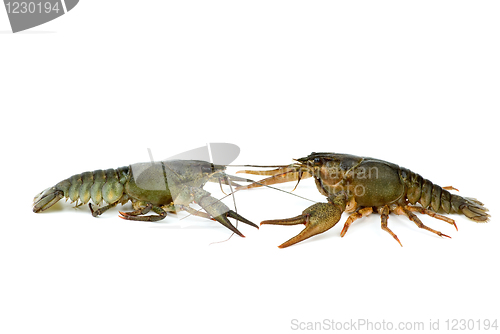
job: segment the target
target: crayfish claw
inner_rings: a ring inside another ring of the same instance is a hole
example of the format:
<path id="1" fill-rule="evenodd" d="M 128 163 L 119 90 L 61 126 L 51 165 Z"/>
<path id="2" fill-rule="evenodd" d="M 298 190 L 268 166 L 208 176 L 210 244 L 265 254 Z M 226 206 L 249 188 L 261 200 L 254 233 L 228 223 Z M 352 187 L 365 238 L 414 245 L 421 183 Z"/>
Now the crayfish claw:
<path id="1" fill-rule="evenodd" d="M 306 224 L 306 216 L 301 214 L 295 217 L 284 219 L 270 220 L 266 220 L 261 222 L 260 225 L 289 225 Z"/>
<path id="2" fill-rule="evenodd" d="M 305 227 L 299 234 L 280 245 L 279 248 L 285 248 L 309 238 L 313 236 L 324 232 L 335 226 L 340 219 L 342 212 L 340 208 L 330 203 L 316 203 L 303 211 L 302 215 L 287 219 L 262 221 L 261 225 L 265 224 L 280 225 L 295 225 L 303 223 Z"/>
<path id="3" fill-rule="evenodd" d="M 224 226 L 231 230 L 233 232 L 241 237 L 245 237 L 237 228 L 232 225 L 226 215 L 222 214 L 221 215 L 213 217 L 213 218 Z"/>
<path id="4" fill-rule="evenodd" d="M 236 227 L 232 225 L 228 218 L 229 217 L 231 217 L 237 220 L 254 227 L 259 228 L 257 225 L 232 210 L 229 210 L 224 213 L 217 216 L 213 216 L 213 220 L 214 219 L 229 229 L 236 234 L 242 237 L 245 237 Z"/>
<path id="5" fill-rule="evenodd" d="M 236 212 L 232 210 L 229 210 L 227 213 L 228 216 L 233 218 L 244 223 L 254 227 L 258 229 L 260 227 L 247 219 L 240 215 Z"/>
<path id="6" fill-rule="evenodd" d="M 225 204 L 213 197 L 207 192 L 202 189 L 197 188 L 193 188 L 192 191 L 195 192 L 195 199 L 198 204 L 214 219 L 229 229 L 233 232 L 242 237 L 244 236 L 236 227 L 232 225 L 228 218 L 231 217 L 241 221 L 247 224 L 258 228 L 258 226 L 253 223 L 235 212 L 229 209 Z"/>

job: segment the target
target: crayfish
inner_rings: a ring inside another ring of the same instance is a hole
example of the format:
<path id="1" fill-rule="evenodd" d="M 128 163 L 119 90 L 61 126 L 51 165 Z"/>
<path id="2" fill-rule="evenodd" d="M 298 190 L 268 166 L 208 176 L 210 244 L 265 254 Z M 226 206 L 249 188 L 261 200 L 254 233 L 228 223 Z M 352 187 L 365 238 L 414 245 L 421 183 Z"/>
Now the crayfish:
<path id="1" fill-rule="evenodd" d="M 328 153 L 313 153 L 308 156 L 300 159 L 290 165 L 282 166 L 262 166 L 246 165 L 250 167 L 280 167 L 277 169 L 265 171 L 245 170 L 237 173 L 273 176 L 238 189 L 245 189 L 292 181 L 299 183 L 301 179 L 313 177 L 320 193 L 327 197 L 327 203 L 317 203 L 304 210 L 302 214 L 292 218 L 273 220 L 265 220 L 260 224 L 285 225 L 305 224 L 305 228 L 297 235 L 279 246 L 281 248 L 287 247 L 324 232 L 336 225 L 345 211 L 350 214 L 341 232 L 343 238 L 351 224 L 358 219 L 376 212 L 380 213 L 382 229 L 387 232 L 402 246 L 399 239 L 388 226 L 389 213 L 406 216 L 419 227 L 443 237 L 450 237 L 423 224 L 414 213 L 418 212 L 444 221 L 457 227 L 453 219 L 444 216 L 440 213 L 453 213 L 462 214 L 475 222 L 487 222 L 490 217 L 482 203 L 476 199 L 463 197 L 451 193 L 447 190 L 457 190 L 452 187 L 441 187 L 413 172 L 396 164 L 377 159 L 346 154 Z"/>
<path id="2" fill-rule="evenodd" d="M 259 227 L 229 208 L 202 188 L 209 181 L 238 186 L 233 180 L 244 181 L 248 180 L 225 174 L 225 166 L 197 160 L 168 160 L 166 161 L 134 164 L 116 169 L 99 170 L 74 175 L 43 191 L 34 198 L 33 211 L 39 213 L 49 208 L 63 198 L 69 198 L 72 203 L 80 201 L 77 205 L 88 204 L 92 214 L 95 218 L 118 204 L 124 204 L 131 200 L 134 210 L 130 212 L 121 212 L 119 217 L 128 220 L 151 221 L 158 221 L 164 219 L 167 215 L 167 211 L 173 213 L 184 210 L 191 214 L 215 220 L 235 233 L 243 237 L 242 233 L 230 223 L 228 216 L 257 228 Z M 198 211 L 188 206 L 193 202 L 199 204 L 206 212 Z M 91 205 L 90 200 L 99 207 L 105 201 L 106 205 L 96 208 Z M 145 215 L 151 211 L 157 215 Z"/>

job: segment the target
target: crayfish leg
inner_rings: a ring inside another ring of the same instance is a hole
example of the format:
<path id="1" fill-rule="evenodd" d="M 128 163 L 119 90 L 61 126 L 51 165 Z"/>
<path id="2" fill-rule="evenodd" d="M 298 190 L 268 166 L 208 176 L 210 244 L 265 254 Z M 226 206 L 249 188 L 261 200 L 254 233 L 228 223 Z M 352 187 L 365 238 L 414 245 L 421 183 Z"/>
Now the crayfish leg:
<path id="1" fill-rule="evenodd" d="M 436 213 L 427 209 L 421 208 L 423 207 L 411 206 L 407 206 L 406 208 L 411 211 L 418 212 L 422 214 L 425 214 L 437 219 L 444 221 L 454 226 L 458 232 L 458 228 L 454 220 L 450 218 Z"/>
<path id="2" fill-rule="evenodd" d="M 120 218 L 128 220 L 141 221 L 155 222 L 163 219 L 167 216 L 167 212 L 160 207 L 152 205 L 151 203 L 147 203 L 145 207 L 139 209 L 131 212 L 120 212 Z M 147 213 L 151 210 L 158 215 L 154 215 L 142 216 L 142 215 Z"/>
<path id="3" fill-rule="evenodd" d="M 346 221 L 342 230 L 340 234 L 342 238 L 343 237 L 344 237 L 351 224 L 356 220 L 369 215 L 373 213 L 373 208 L 371 207 L 364 207 L 351 214 Z"/>
<path id="4" fill-rule="evenodd" d="M 119 211 L 119 214 L 123 216 L 135 216 L 147 214 L 152 208 L 152 204 L 151 203 L 147 203 L 146 206 L 140 208 L 134 211 L 128 212 L 123 212 Z"/>
<path id="5" fill-rule="evenodd" d="M 89 207 L 92 215 L 93 217 L 97 217 L 109 209 L 117 205 L 118 204 L 118 200 L 117 202 L 107 205 L 97 209 L 98 210 L 94 210 L 91 203 L 89 203 Z"/>
<path id="6" fill-rule="evenodd" d="M 422 223 L 420 219 L 408 209 L 408 206 L 404 207 L 402 206 L 398 206 L 392 210 L 394 213 L 400 215 L 405 215 L 412 221 L 420 228 L 424 229 L 438 235 L 438 236 L 451 238 L 451 237 L 441 232 L 428 227 Z"/>
<path id="7" fill-rule="evenodd" d="M 402 248 L 402 245 L 399 239 L 395 233 L 388 227 L 388 220 L 390 211 L 388 206 L 386 206 L 378 208 L 378 212 L 380 213 L 381 217 L 381 228 L 385 231 L 389 233 L 400 245 Z"/>

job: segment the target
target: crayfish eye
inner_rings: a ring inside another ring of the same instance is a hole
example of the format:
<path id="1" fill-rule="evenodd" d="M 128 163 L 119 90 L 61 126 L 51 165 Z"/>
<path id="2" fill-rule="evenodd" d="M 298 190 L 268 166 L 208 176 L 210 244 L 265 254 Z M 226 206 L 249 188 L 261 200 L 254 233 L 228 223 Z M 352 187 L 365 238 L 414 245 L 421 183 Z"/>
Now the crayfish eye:
<path id="1" fill-rule="evenodd" d="M 202 173 L 204 173 L 208 174 L 213 172 L 213 166 L 211 165 L 202 165 L 201 169 L 202 171 Z"/>
<path id="2" fill-rule="evenodd" d="M 317 157 L 315 158 L 314 159 L 314 163 L 316 164 L 320 164 L 321 162 L 321 158 Z"/>

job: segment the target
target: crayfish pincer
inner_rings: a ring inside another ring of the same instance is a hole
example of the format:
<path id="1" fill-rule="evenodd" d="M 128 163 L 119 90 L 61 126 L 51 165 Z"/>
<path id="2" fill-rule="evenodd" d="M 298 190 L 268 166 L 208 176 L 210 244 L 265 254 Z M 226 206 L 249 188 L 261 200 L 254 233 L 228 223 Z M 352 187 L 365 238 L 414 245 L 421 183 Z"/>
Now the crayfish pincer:
<path id="1" fill-rule="evenodd" d="M 455 221 L 439 213 L 459 213 L 476 222 L 487 222 L 490 216 L 481 202 L 472 198 L 467 198 L 452 194 L 447 190 L 457 190 L 452 187 L 441 187 L 405 168 L 382 160 L 345 154 L 327 153 L 313 153 L 308 156 L 297 160 L 294 164 L 283 166 L 267 166 L 280 168 L 266 171 L 245 170 L 239 172 L 258 175 L 273 175 L 268 178 L 241 188 L 251 188 L 291 181 L 298 181 L 312 176 L 320 193 L 327 197 L 328 203 L 317 203 L 304 210 L 302 214 L 293 218 L 264 221 L 260 224 L 288 225 L 305 224 L 305 230 L 278 247 L 284 248 L 326 231 L 336 225 L 344 211 L 350 214 L 341 232 L 343 238 L 353 221 L 377 211 L 381 216 L 381 228 L 387 232 L 402 246 L 401 242 L 388 226 L 388 218 L 390 213 L 406 216 L 419 227 L 443 237 L 450 237 L 424 225 L 414 212 L 428 215 L 456 226 Z"/>
<path id="2" fill-rule="evenodd" d="M 257 228 L 259 227 L 240 215 L 215 198 L 202 188 L 208 182 L 217 182 L 233 186 L 240 186 L 232 180 L 248 182 L 249 180 L 225 174 L 225 166 L 197 160 L 168 160 L 166 161 L 134 164 L 116 169 L 99 170 L 74 175 L 43 191 L 34 198 L 33 211 L 39 213 L 49 208 L 63 198 L 70 199 L 71 203 L 76 202 L 77 206 L 88 203 L 93 216 L 97 217 L 109 209 L 119 204 L 124 204 L 131 200 L 135 212 L 121 212 L 119 217 L 127 220 L 150 221 L 158 221 L 165 218 L 168 212 L 174 213 L 183 210 L 191 214 L 217 221 L 235 233 L 243 237 L 245 236 L 229 222 L 228 216 Z M 205 212 L 198 211 L 188 206 L 193 202 L 199 204 Z M 96 205 L 107 204 L 97 208 L 93 207 L 90 200 Z M 145 215 L 151 211 L 157 215 Z"/>

